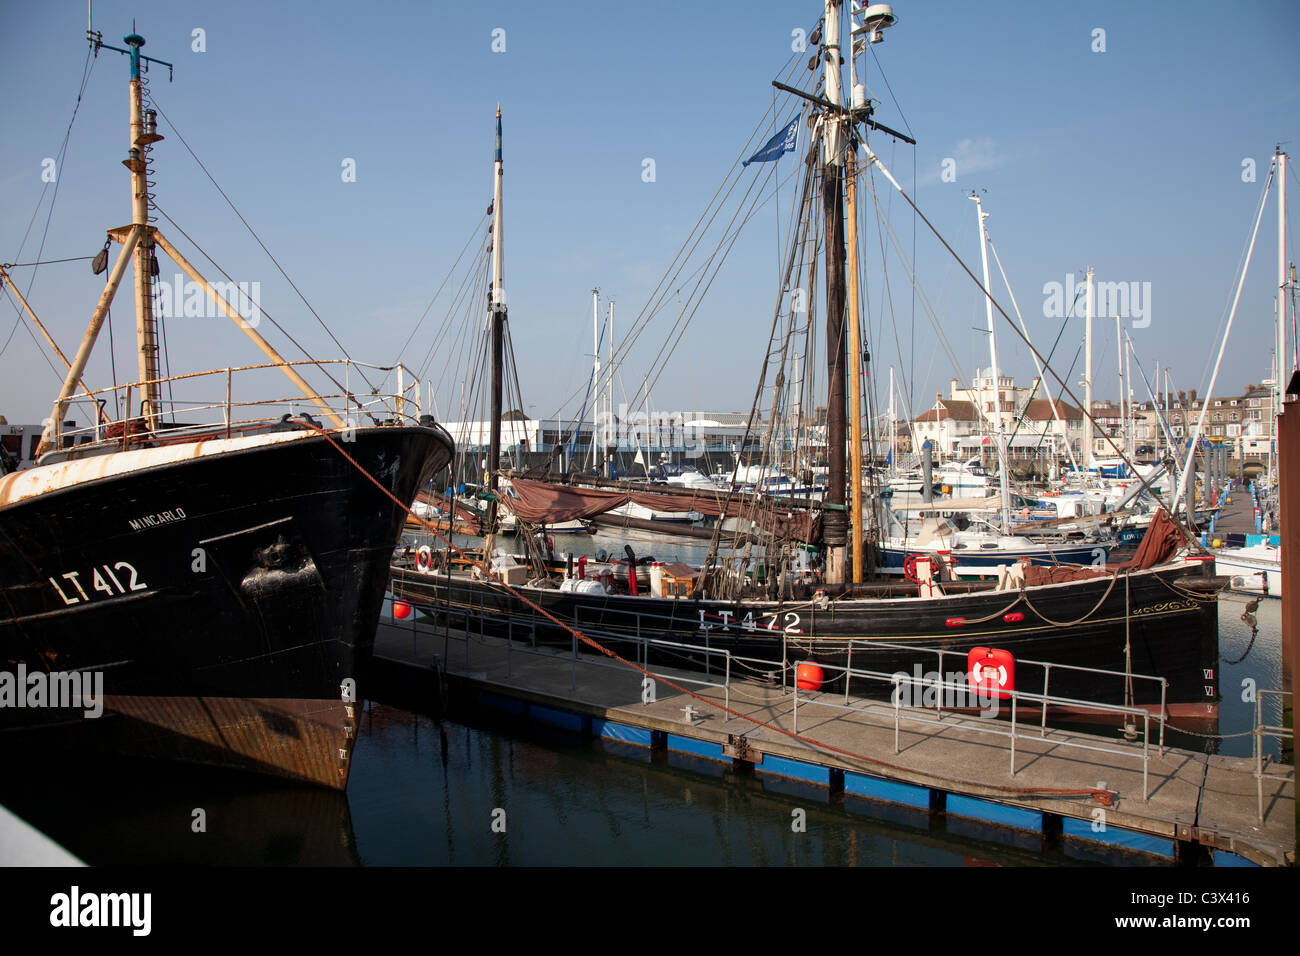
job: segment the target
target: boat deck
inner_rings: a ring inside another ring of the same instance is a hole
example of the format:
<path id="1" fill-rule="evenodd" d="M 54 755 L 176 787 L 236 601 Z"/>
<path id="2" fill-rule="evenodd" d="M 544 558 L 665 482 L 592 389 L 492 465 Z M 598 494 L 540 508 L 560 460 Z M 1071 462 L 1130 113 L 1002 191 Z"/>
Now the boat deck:
<path id="1" fill-rule="evenodd" d="M 592 736 L 607 737 L 710 759 L 751 765 L 754 772 L 821 784 L 831 800 L 842 793 L 1039 833 L 1045 845 L 1065 838 L 1182 860 L 1218 850 L 1233 855 L 1218 862 L 1248 861 L 1261 865 L 1294 864 L 1294 768 L 1267 765 L 1259 783 L 1264 818 L 1257 817 L 1257 783 L 1253 760 L 1157 747 L 1154 726 L 1144 773 L 1143 743 L 1050 728 L 1041 737 L 1035 720 L 1022 721 L 1016 739 L 990 733 L 990 721 L 946 711 L 937 720 L 933 710 L 905 708 L 895 747 L 895 708 L 886 702 L 827 693 L 785 690 L 778 684 L 733 678 L 725 689 L 718 673 L 707 686 L 703 673 L 658 668 L 654 700 L 642 703 L 642 674 L 593 654 L 550 649 L 411 620 L 380 624 L 375 655 L 411 664 L 442 667 L 449 695 Z M 1102 807 L 1090 796 L 1051 796 L 1010 792 L 1007 788 L 1103 789 L 1115 792 L 1114 806 Z M 665 684 L 664 678 L 691 689 L 705 699 L 697 700 Z M 711 705 L 725 702 L 743 717 L 732 716 Z M 796 740 L 773 728 L 800 733 Z"/>

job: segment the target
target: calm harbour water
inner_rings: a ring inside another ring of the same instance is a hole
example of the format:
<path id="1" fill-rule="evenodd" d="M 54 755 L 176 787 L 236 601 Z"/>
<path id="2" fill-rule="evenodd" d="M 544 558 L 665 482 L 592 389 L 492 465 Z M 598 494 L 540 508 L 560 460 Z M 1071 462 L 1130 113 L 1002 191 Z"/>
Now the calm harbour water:
<path id="1" fill-rule="evenodd" d="M 653 759 L 645 748 L 477 715 L 456 714 L 440 721 L 372 703 L 364 713 L 348 792 L 340 795 L 212 771 L 90 755 L 52 756 L 0 779 L 0 802 L 92 865 L 288 865 L 397 866 L 674 865 L 1053 866 L 1134 860 L 1078 848 L 1042 850 L 1036 837 L 956 818 L 933 820 L 925 812 L 848 797 L 832 802 L 821 788 L 764 776 L 736 775 L 714 762 L 674 754 Z M 1252 727 L 1255 705 L 1243 699 L 1243 682 L 1279 687 L 1281 601 L 1264 600 L 1258 608 L 1258 637 L 1241 619 L 1245 599 L 1227 598 L 1220 603 L 1222 705 L 1217 744 L 1194 736 L 1169 740 L 1174 745 L 1249 757 Z M 637 551 L 665 560 L 699 558 L 690 545 L 668 549 L 643 543 Z M 585 553 L 623 541 L 580 538 Z M 797 811 L 807 814 L 804 833 L 791 828 Z M 207 832 L 195 833 L 196 809 L 204 812 Z"/>

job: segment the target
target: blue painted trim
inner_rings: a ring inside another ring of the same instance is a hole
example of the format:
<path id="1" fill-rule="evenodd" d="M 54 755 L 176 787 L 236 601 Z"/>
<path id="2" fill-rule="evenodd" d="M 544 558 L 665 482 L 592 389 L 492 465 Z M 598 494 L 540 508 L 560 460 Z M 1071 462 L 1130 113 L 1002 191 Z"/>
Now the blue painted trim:
<path id="1" fill-rule="evenodd" d="M 1091 821 L 1084 821 L 1071 818 L 1063 818 L 1063 835 L 1166 857 L 1174 858 L 1174 844 L 1172 840 L 1133 832 L 1110 826 L 1100 832 L 1093 832 Z"/>
<path id="2" fill-rule="evenodd" d="M 1042 812 L 1001 805 L 986 800 L 949 793 L 946 799 L 946 811 L 951 814 L 1037 832 L 1042 831 Z"/>
<path id="3" fill-rule="evenodd" d="M 671 750 L 675 750 L 719 761 L 728 759 L 723 756 L 721 745 L 693 739 L 669 733 L 667 743 L 667 747 Z"/>
<path id="4" fill-rule="evenodd" d="M 1248 867 L 1259 868 L 1259 865 L 1245 858 L 1229 852 L 1221 850 L 1212 850 L 1212 859 L 1214 867 Z"/>
<path id="5" fill-rule="evenodd" d="M 533 720 L 546 724 L 577 732 L 581 732 L 584 728 L 587 719 L 582 715 L 533 704 L 529 704 L 528 713 Z"/>
<path id="6" fill-rule="evenodd" d="M 478 697 L 480 703 L 517 715 L 524 715 L 528 709 L 525 702 L 519 699 L 491 693 L 481 692 Z"/>
<path id="7" fill-rule="evenodd" d="M 930 792 L 928 788 L 914 786 L 858 773 L 845 771 L 845 792 L 874 799 L 920 808 L 928 811 L 930 804 Z"/>
<path id="8" fill-rule="evenodd" d="M 641 745 L 648 747 L 652 745 L 652 735 L 651 731 L 597 718 L 592 718 L 592 731 L 594 735 L 615 740 Z"/>
<path id="9" fill-rule="evenodd" d="M 830 768 L 792 759 L 775 756 L 771 754 L 764 754 L 762 763 L 754 767 L 758 772 L 806 781 L 828 787 L 830 783 Z"/>

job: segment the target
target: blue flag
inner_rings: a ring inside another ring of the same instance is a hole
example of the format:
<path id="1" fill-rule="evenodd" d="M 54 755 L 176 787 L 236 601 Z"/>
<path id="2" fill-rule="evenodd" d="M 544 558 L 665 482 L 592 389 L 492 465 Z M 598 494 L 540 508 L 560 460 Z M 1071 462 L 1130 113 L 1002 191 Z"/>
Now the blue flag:
<path id="1" fill-rule="evenodd" d="M 797 116 L 767 142 L 763 147 L 747 160 L 743 162 L 742 167 L 755 162 L 767 162 L 777 160 L 787 152 L 793 151 L 797 142 L 799 117 Z"/>

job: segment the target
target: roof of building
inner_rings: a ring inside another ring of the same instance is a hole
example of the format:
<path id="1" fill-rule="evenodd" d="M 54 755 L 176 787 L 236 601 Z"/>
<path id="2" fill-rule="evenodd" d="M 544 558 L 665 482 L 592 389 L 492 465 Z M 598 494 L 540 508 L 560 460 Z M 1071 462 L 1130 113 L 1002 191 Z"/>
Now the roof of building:
<path id="1" fill-rule="evenodd" d="M 1034 399 L 1029 402 L 1023 417 L 1029 420 L 1043 421 L 1055 419 L 1051 405 L 1047 399 Z M 1060 418 L 1068 420 L 1082 420 L 1083 416 L 1080 409 L 1071 405 L 1058 398 L 1055 402 L 1057 413 Z"/>
<path id="2" fill-rule="evenodd" d="M 979 418 L 974 402 L 950 399 L 937 401 L 935 406 L 913 420 L 919 422 L 950 420 L 975 421 Z"/>

